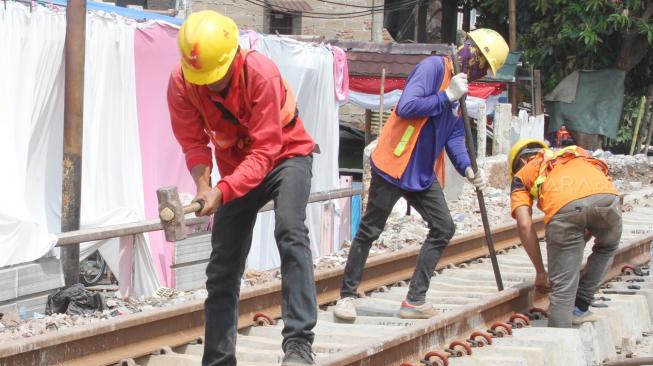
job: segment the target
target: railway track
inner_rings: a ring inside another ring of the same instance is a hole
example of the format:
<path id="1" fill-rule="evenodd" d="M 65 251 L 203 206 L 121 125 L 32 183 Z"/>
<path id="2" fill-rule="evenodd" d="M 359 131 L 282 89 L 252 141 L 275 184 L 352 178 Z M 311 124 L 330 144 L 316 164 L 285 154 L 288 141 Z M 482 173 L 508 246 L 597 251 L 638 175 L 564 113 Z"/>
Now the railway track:
<path id="1" fill-rule="evenodd" d="M 497 293 L 489 260 L 482 260 L 486 253 L 482 232 L 456 238 L 446 250 L 438 267 L 442 272 L 433 278 L 431 288 L 427 296 L 441 312 L 440 316 L 426 320 L 405 320 L 394 317 L 407 289 L 402 281 L 410 278 L 419 248 L 411 248 L 370 258 L 360 290 L 371 294 L 358 300 L 359 319 L 353 324 L 337 321 L 327 307 L 319 313 L 314 350 L 321 365 L 398 365 L 404 362 L 417 363 L 426 353 L 455 338 L 492 327 L 497 322 L 505 322 L 514 311 L 526 312 L 533 307 L 544 306 L 547 299 L 535 293 L 532 284 L 534 273 L 524 250 L 515 246 L 518 242 L 515 226 L 510 225 L 497 228 L 493 231 L 496 248 L 503 253 L 498 257 L 507 290 Z M 92 325 L 10 342 L 0 345 L 0 365 L 36 365 L 45 364 L 90 365 L 112 364 L 160 366 L 165 365 L 198 365 L 202 351 L 201 338 L 203 334 L 203 301 L 195 301 L 127 316 Z M 280 316 L 280 282 L 242 289 L 241 298 L 237 352 L 240 365 L 262 366 L 278 364 L 282 356 L 280 348 L 280 323 L 273 320 Z M 625 236 L 607 278 L 620 274 L 623 264 L 640 265 L 648 262 L 652 236 Z M 339 268 L 315 272 L 319 305 L 326 305 L 337 299 L 343 270 Z M 543 222 L 537 221 L 538 234 L 543 234 Z"/>

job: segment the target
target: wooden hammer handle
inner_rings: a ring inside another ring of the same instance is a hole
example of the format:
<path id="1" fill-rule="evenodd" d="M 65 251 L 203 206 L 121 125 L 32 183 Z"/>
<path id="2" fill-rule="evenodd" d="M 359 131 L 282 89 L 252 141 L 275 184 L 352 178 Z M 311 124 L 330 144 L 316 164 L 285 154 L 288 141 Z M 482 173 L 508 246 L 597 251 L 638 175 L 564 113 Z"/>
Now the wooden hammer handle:
<path id="1" fill-rule="evenodd" d="M 188 205 L 184 206 L 183 209 L 184 214 L 192 213 L 200 211 L 203 209 L 205 202 L 201 199 L 197 199 L 192 202 Z"/>

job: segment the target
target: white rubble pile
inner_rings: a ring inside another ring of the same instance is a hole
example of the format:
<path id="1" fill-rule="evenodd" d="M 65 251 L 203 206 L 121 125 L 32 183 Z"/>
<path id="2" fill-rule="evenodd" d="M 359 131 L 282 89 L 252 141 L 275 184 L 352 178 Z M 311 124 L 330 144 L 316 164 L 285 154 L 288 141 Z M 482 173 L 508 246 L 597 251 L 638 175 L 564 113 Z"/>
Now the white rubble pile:
<path id="1" fill-rule="evenodd" d="M 189 292 L 168 291 L 169 296 L 163 297 L 153 297 L 145 299 L 122 299 L 115 297 L 115 292 L 103 292 L 109 309 L 89 315 L 79 315 L 57 314 L 47 315 L 35 313 L 33 319 L 20 320 L 18 309 L 0 316 L 0 343 L 15 339 L 31 337 L 53 331 L 81 326 L 100 322 L 126 315 L 137 313 L 186 302 L 197 299 L 205 299 L 207 294 L 205 288 Z"/>
<path id="2" fill-rule="evenodd" d="M 632 191 L 641 189 L 643 187 L 653 184 L 653 161 L 649 160 L 644 154 L 638 154 L 633 156 L 627 155 L 615 155 L 608 151 L 597 150 L 592 154 L 603 161 L 608 165 L 611 176 L 618 190 L 622 193 L 626 193 Z"/>

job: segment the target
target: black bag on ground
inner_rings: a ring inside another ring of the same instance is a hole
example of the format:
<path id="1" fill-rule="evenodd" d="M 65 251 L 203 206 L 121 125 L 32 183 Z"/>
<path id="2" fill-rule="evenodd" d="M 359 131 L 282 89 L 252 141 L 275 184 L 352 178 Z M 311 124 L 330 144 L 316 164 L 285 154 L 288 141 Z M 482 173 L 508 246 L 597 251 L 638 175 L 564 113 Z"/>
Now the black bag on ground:
<path id="1" fill-rule="evenodd" d="M 96 312 L 100 312 L 108 309 L 105 300 L 101 294 L 86 290 L 83 285 L 78 283 L 68 288 L 60 290 L 51 295 L 49 294 L 46 308 L 46 312 L 49 316 L 54 313 L 65 313 L 71 315 L 75 315 L 92 314 Z"/>

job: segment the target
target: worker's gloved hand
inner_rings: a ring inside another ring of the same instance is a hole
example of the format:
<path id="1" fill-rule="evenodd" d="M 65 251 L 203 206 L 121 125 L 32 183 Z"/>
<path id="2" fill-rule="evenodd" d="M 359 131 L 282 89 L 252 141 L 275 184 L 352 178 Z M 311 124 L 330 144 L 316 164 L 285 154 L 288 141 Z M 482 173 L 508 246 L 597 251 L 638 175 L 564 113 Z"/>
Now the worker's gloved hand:
<path id="1" fill-rule="evenodd" d="M 478 174 L 474 173 L 471 166 L 466 168 L 465 173 L 466 178 L 467 178 L 474 187 L 479 190 L 482 190 L 486 188 L 487 184 L 483 170 L 480 168 L 478 168 Z"/>
<path id="2" fill-rule="evenodd" d="M 445 92 L 451 102 L 458 100 L 465 94 L 468 92 L 468 76 L 464 73 L 459 73 L 451 79 L 450 83 Z"/>

